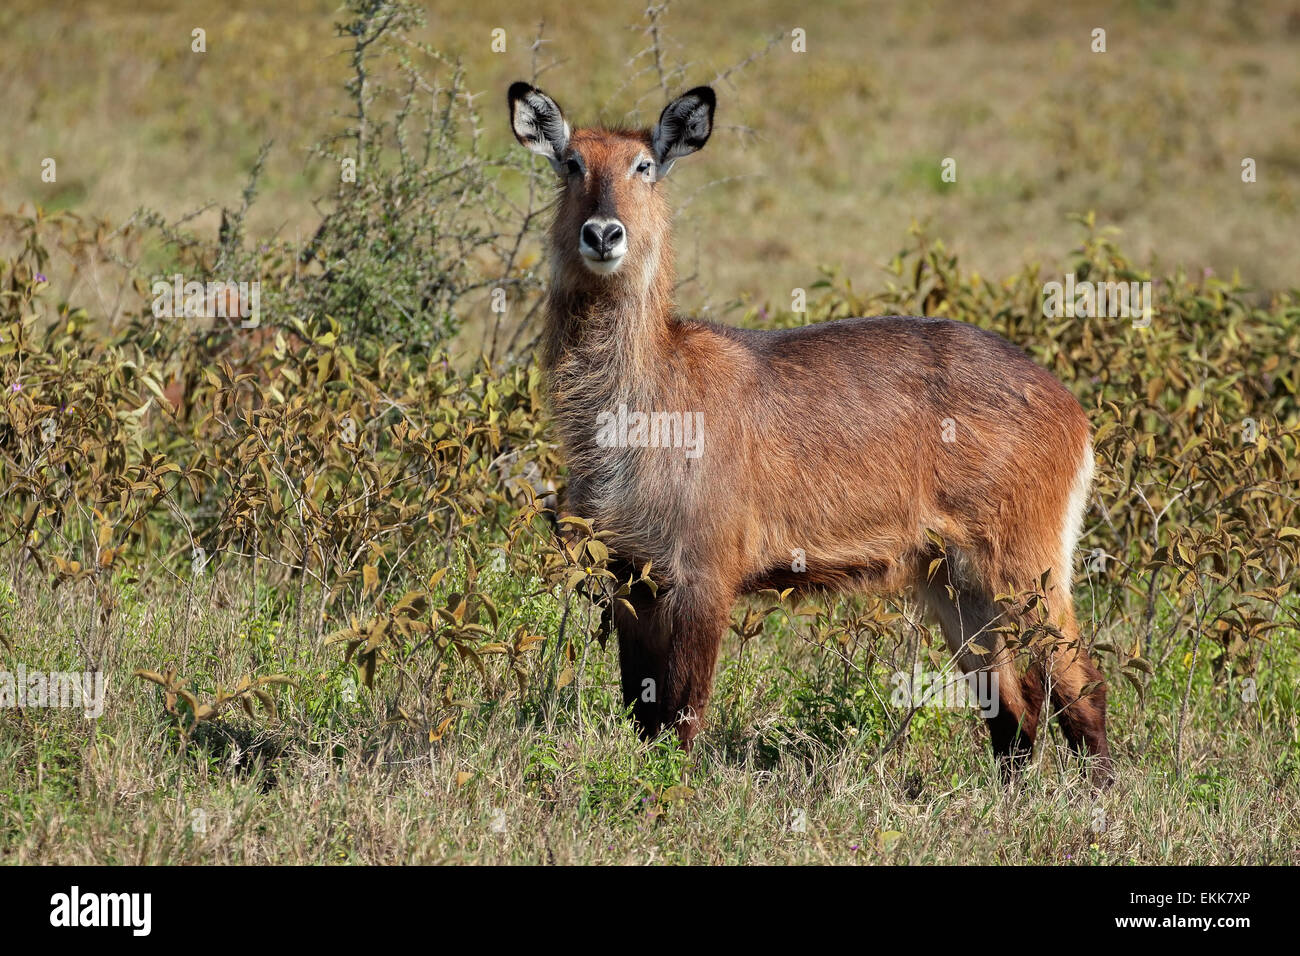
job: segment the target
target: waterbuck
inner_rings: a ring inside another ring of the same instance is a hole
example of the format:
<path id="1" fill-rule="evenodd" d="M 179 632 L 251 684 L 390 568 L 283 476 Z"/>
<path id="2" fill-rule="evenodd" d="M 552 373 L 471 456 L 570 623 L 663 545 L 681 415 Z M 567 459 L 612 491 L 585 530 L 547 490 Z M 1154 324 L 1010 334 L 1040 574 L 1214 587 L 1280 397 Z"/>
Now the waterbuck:
<path id="1" fill-rule="evenodd" d="M 1049 697 L 1067 741 L 1090 761 L 1093 782 L 1103 786 L 1112 776 L 1105 726 L 1106 686 L 1080 640 L 1071 600 L 1073 558 L 1094 471 L 1089 422 L 1072 393 L 1017 348 L 996 334 L 953 320 L 904 317 L 857 318 L 776 331 L 744 330 L 674 315 L 674 262 L 663 179 L 677 160 L 704 147 L 712 130 L 716 99 L 710 87 L 693 88 L 667 105 L 652 130 L 571 128 L 554 99 L 521 81 L 507 91 L 513 131 L 522 145 L 548 159 L 561 184 L 549 240 L 552 270 L 543 348 L 555 423 L 570 467 L 565 510 L 612 532 L 614 552 L 631 568 L 650 563 L 657 588 L 634 592 L 631 610 L 615 604 L 623 694 L 646 737 L 672 725 L 688 748 L 708 703 L 721 639 L 738 596 L 762 589 L 912 591 L 936 618 L 962 670 L 996 672 L 999 704 L 986 716 L 994 750 L 1009 775 L 1031 755 L 1044 700 Z M 1007 596 L 1041 592 L 1034 642 L 1009 637 L 1036 603 Z M 676 422 L 698 423 L 693 452 L 670 433 Z"/>

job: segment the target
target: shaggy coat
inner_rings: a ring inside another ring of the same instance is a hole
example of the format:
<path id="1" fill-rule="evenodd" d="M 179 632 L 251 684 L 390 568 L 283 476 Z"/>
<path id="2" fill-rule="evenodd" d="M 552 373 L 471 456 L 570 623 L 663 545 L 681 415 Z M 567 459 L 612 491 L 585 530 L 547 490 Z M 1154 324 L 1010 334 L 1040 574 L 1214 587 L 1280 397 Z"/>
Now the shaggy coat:
<path id="1" fill-rule="evenodd" d="M 549 241 L 553 267 L 543 348 L 556 424 L 570 467 L 566 509 L 613 533 L 612 546 L 626 568 L 651 563 L 658 593 L 634 592 L 635 614 L 615 606 L 624 697 L 646 736 L 671 725 L 689 746 L 709 699 L 719 646 L 736 599 L 757 589 L 911 591 L 932 611 L 962 669 L 998 672 L 999 708 L 988 721 L 996 754 L 1011 769 L 1031 754 L 1044 701 L 1049 698 L 1068 742 L 1091 759 L 1093 779 L 1104 784 L 1112 776 L 1105 727 L 1105 684 L 1081 643 L 1071 601 L 1072 563 L 1094 467 L 1088 419 L 1069 390 L 995 333 L 946 319 L 897 317 L 847 319 L 780 331 L 745 330 L 681 318 L 673 313 L 674 265 L 662 176 L 677 158 L 702 146 L 712 125 L 713 93 L 701 87 L 670 103 L 654 130 L 570 129 L 554 100 L 524 83 L 510 89 L 512 123 L 521 143 L 550 159 L 563 181 Z M 1044 583 L 1047 634 L 1037 654 L 1019 653 L 1006 625 L 1028 626 L 1024 605 L 995 597 L 1035 590 Z M 610 444 L 601 426 L 623 408 L 661 414 L 658 440 Z M 688 417 L 701 425 L 696 456 L 673 442 L 673 427 Z M 604 248 L 609 222 L 620 224 L 625 250 L 615 258 Z"/>

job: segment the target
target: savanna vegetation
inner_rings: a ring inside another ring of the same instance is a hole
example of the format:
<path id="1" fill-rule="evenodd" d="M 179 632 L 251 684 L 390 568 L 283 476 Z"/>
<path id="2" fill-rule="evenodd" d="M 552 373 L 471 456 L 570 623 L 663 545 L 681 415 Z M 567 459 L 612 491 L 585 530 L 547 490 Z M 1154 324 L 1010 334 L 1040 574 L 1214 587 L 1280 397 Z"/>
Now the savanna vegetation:
<path id="1" fill-rule="evenodd" d="M 689 756 L 671 739 L 641 743 L 621 709 L 615 648 L 603 642 L 602 611 L 624 595 L 602 528 L 555 517 L 565 478 L 533 352 L 545 275 L 537 253 L 551 173 L 505 145 L 504 97 L 483 97 L 467 63 L 427 44 L 418 7 L 354 0 L 336 16 L 332 126 L 318 130 L 305 181 L 321 189 L 310 228 L 294 239 L 258 227 L 274 146 L 244 154 L 245 187 L 201 217 L 142 208 L 114 223 L 68 208 L 10 209 L 0 221 L 0 670 L 100 672 L 108 686 L 102 717 L 35 705 L 0 709 L 0 859 L 22 863 L 497 862 L 1298 863 L 1300 854 L 1300 603 L 1291 588 L 1300 554 L 1300 300 L 1289 277 L 1262 289 L 1233 274 L 1133 260 L 1103 217 L 1086 211 L 1057 223 L 1052 257 L 1083 282 L 1151 281 L 1156 309 L 1145 319 L 1044 316 L 1043 283 L 1060 277 L 1031 262 L 989 279 L 924 225 L 900 232 L 866 280 L 808 262 L 806 311 L 793 313 L 788 289 L 733 309 L 727 321 L 773 327 L 869 313 L 938 314 L 989 327 L 1020 345 L 1073 389 L 1094 422 L 1098 475 L 1085 526 L 1076 592 L 1082 626 L 1109 682 L 1116 786 L 1094 793 L 1053 728 L 1018 786 L 1001 782 L 973 709 L 898 706 L 894 676 L 945 666 L 943 642 L 907 598 L 801 601 L 771 591 L 735 610 L 707 728 Z M 154 281 L 177 274 L 194 281 L 260 281 L 256 319 L 159 315 Z M 646 73 L 630 80 L 652 95 L 674 76 L 662 9 L 643 20 Z M 758 69 L 770 47 L 759 41 L 734 69 Z M 531 70 L 551 63 L 541 44 Z"/>

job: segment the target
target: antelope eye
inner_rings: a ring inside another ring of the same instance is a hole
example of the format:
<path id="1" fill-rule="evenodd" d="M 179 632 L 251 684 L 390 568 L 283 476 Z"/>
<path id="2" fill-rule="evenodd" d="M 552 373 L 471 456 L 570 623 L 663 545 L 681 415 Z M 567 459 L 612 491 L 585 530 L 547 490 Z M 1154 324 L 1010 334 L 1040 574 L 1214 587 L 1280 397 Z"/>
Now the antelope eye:
<path id="1" fill-rule="evenodd" d="M 570 158 L 566 163 L 566 170 L 571 175 L 578 176 L 582 175 L 582 169 L 580 164 L 576 159 Z"/>
<path id="2" fill-rule="evenodd" d="M 652 168 L 652 162 L 648 159 L 641 161 L 636 168 L 636 173 L 639 175 L 649 175 Z"/>

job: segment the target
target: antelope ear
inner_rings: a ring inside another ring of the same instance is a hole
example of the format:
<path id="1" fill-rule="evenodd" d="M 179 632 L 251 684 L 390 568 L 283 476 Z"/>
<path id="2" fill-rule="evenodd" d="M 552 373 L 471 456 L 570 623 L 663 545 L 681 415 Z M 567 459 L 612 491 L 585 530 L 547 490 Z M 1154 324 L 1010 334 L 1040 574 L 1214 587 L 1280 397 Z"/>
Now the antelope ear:
<path id="1" fill-rule="evenodd" d="M 507 92 L 513 131 L 520 143 L 533 152 L 546 157 L 557 172 L 561 171 L 560 157 L 567 146 L 571 131 L 557 103 L 545 93 L 523 81 L 513 83 Z"/>
<path id="2" fill-rule="evenodd" d="M 711 133 L 716 103 L 715 92 L 709 86 L 699 86 L 687 92 L 668 104 L 663 111 L 651 134 L 652 145 L 657 167 L 656 177 L 660 179 L 667 175 L 676 159 L 699 150 L 705 145 Z"/>

